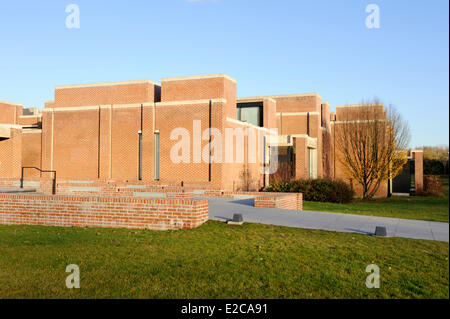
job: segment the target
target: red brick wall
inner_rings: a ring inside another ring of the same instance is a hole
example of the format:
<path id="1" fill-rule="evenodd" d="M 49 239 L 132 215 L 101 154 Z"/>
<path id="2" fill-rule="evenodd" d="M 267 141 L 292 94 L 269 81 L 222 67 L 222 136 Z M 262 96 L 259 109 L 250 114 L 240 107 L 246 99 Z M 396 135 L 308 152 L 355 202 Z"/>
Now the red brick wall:
<path id="1" fill-rule="evenodd" d="M 131 81 L 129 82 L 122 82 L 122 84 L 112 83 L 70 86 L 56 87 L 55 92 L 55 99 L 53 103 L 48 103 L 47 106 L 56 107 L 91 106 L 118 104 L 127 104 L 151 102 L 159 101 L 160 95 L 160 86 L 150 81 Z"/>
<path id="2" fill-rule="evenodd" d="M 0 124 L 19 124 L 19 118 L 22 114 L 23 110 L 23 106 L 21 105 L 4 102 L 0 101 Z"/>
<path id="3" fill-rule="evenodd" d="M 141 110 L 140 105 L 136 105 L 136 107 L 130 108 L 113 108 L 112 121 L 112 178 L 122 180 L 132 179 L 137 180 L 138 176 L 139 146 L 139 138 L 138 131 L 141 130 L 140 123 Z"/>
<path id="4" fill-rule="evenodd" d="M 276 103 L 277 102 L 272 99 L 264 99 L 263 102 L 263 126 L 266 128 L 270 129 L 274 129 L 278 128 L 278 119 L 276 115 Z"/>
<path id="5" fill-rule="evenodd" d="M 236 119 L 236 94 L 237 86 L 235 80 L 223 74 L 189 77 L 172 78 L 162 79 L 161 96 L 161 102 L 187 101 L 198 100 L 215 99 L 224 98 L 227 102 L 225 106 L 225 116 Z"/>
<path id="6" fill-rule="evenodd" d="M 31 132 L 22 132 L 22 166 L 31 167 L 41 167 L 41 139 L 42 135 L 40 130 L 34 130 Z M 24 169 L 24 177 L 40 177 L 40 172 L 36 170 L 32 169 Z"/>
<path id="7" fill-rule="evenodd" d="M 181 104 L 166 105 L 168 104 L 157 105 L 156 112 L 156 130 L 160 131 L 160 180 L 164 183 L 184 182 L 209 184 L 208 175 L 209 165 L 201 159 L 200 163 L 194 162 L 193 145 L 194 141 L 193 126 L 193 121 L 197 120 L 201 122 L 201 129 L 200 138 L 204 130 L 208 129 L 209 125 L 209 102 L 205 101 L 200 103 Z M 177 128 L 184 128 L 189 132 L 190 150 L 189 163 L 175 163 L 171 160 L 170 155 L 171 149 L 181 140 L 181 136 L 176 140 L 170 140 L 171 132 Z M 212 107 L 215 113 L 220 113 L 224 103 L 213 103 Z M 215 170 L 212 174 L 213 182 L 220 184 L 220 177 Z M 203 139 L 201 142 L 201 151 L 209 143 Z M 148 150 L 148 155 L 153 158 L 153 148 Z"/>
<path id="8" fill-rule="evenodd" d="M 295 196 L 296 203 L 296 207 L 284 205 L 285 199 L 280 199 L 278 204 L 272 207 L 302 210 L 302 194 L 296 193 L 279 193 L 223 190 L 223 189 L 212 187 L 205 184 L 201 185 L 186 185 L 182 187 L 179 185 L 161 185 L 135 181 L 132 184 L 121 181 L 104 180 L 90 181 L 79 181 L 57 180 L 57 184 L 56 195 L 84 196 L 131 197 L 140 193 L 161 193 L 162 198 L 171 199 L 193 199 L 195 195 L 194 190 L 204 189 L 202 196 L 232 198 L 237 195 L 241 195 L 259 197 L 270 197 L 271 199 L 286 196 L 290 197 Z M 52 190 L 52 180 L 47 178 L 43 179 L 35 178 L 24 178 L 25 187 L 32 187 L 37 189 L 37 191 L 47 194 L 51 194 Z M 13 178 L 0 178 L 0 187 L 18 187 L 20 180 Z M 26 184 L 32 182 L 32 186 Z M 287 203 L 291 200 L 286 199 Z"/>
<path id="9" fill-rule="evenodd" d="M 386 119 L 386 111 L 383 105 L 349 105 L 345 106 L 336 106 L 336 121 L 353 120 L 365 120 L 360 116 L 371 116 L 368 118 L 373 119 L 375 114 L 375 118 L 382 119 Z"/>
<path id="10" fill-rule="evenodd" d="M 297 210 L 303 210 L 303 193 L 288 193 L 266 192 L 247 192 L 216 190 L 206 190 L 204 196 L 230 198 L 232 198 L 236 195 L 255 196 L 255 207 L 278 208 Z M 292 204 L 293 197 L 295 200 L 295 205 Z M 259 206 L 261 205 L 267 205 L 265 206 Z"/>
<path id="11" fill-rule="evenodd" d="M 209 76 L 204 78 L 198 77 L 191 77 L 169 78 L 162 80 L 161 95 L 161 101 L 164 102 L 211 99 L 226 98 L 226 90 L 225 85 L 229 83 L 231 80 L 221 75 Z"/>
<path id="12" fill-rule="evenodd" d="M 272 96 L 272 98 L 276 100 L 277 108 L 277 112 L 320 112 L 321 97 L 316 94 L 301 94 L 299 95 L 277 96 Z"/>
<path id="13" fill-rule="evenodd" d="M 307 139 L 303 137 L 301 138 L 297 137 L 294 141 L 295 153 L 296 157 L 295 158 L 296 161 L 295 166 L 295 178 L 298 179 L 307 179 L 309 178 L 308 173 L 308 161 L 309 161 L 307 149 Z"/>
<path id="14" fill-rule="evenodd" d="M 298 195 L 302 194 L 282 194 L 278 193 L 271 195 L 264 195 L 256 196 L 254 203 L 255 207 L 266 208 L 274 208 L 290 210 L 301 210 L 301 204 L 299 208 L 298 201 Z"/>
<path id="15" fill-rule="evenodd" d="M 22 195 L 0 194 L 0 223 L 10 225 L 38 225 L 72 227 L 70 226 L 83 227 L 125 228 L 140 229 L 163 230 L 172 229 L 190 229 L 198 227 L 208 220 L 208 200 L 176 200 L 121 198 L 70 196 Z"/>
<path id="16" fill-rule="evenodd" d="M 5 178 L 20 177 L 21 172 L 22 156 L 22 129 L 10 128 L 11 137 L 4 140 L 0 139 L 0 177 Z"/>
<path id="17" fill-rule="evenodd" d="M 307 134 L 307 114 L 297 115 L 292 115 L 280 114 L 277 118 L 277 126 L 280 135 L 301 134 Z"/>
<path id="18" fill-rule="evenodd" d="M 22 125 L 26 126 L 29 125 L 40 126 L 42 122 L 42 116 L 40 115 L 34 115 L 32 116 L 23 116 L 19 117 L 19 124 Z"/>
<path id="19" fill-rule="evenodd" d="M 164 183 L 180 183 L 181 181 L 191 183 L 221 185 L 224 174 L 224 165 L 212 163 L 212 181 L 208 182 L 208 163 L 192 163 L 192 139 L 191 143 L 191 164 L 174 164 L 170 159 L 170 150 L 177 141 L 170 141 L 170 134 L 174 128 L 186 128 L 192 136 L 193 120 L 200 120 L 202 124 L 202 132 L 209 127 L 209 100 L 217 98 L 224 99 L 212 102 L 212 126 L 221 130 L 225 127 L 226 117 L 231 116 L 236 117 L 236 82 L 227 77 L 220 76 L 200 79 L 164 81 L 163 89 L 172 92 L 175 103 L 143 103 L 143 115 L 141 128 L 141 104 L 132 104 L 135 88 L 130 85 L 115 85 L 56 88 L 55 102 L 50 102 L 46 105 L 55 107 L 55 111 L 48 109 L 43 116 L 43 147 L 42 160 L 44 169 L 57 169 L 59 177 L 66 179 L 107 179 L 138 180 L 138 133 L 142 128 L 143 140 L 143 180 L 150 182 L 154 180 L 154 130 L 160 130 L 160 181 Z M 104 104 L 112 101 L 116 103 L 126 102 L 127 106 L 115 104 L 112 108 L 104 105 L 98 108 L 94 104 Z M 58 107 L 82 107 L 79 109 L 58 111 Z M 197 100 L 204 97 L 202 102 L 188 103 L 179 100 Z M 109 92 L 115 96 L 115 100 L 106 101 Z M 209 141 L 202 141 L 203 148 Z M 82 106 L 93 106 L 83 110 Z M 176 91 L 171 91 L 172 86 L 176 87 Z M 197 90 L 203 88 L 201 92 Z"/>
<path id="20" fill-rule="evenodd" d="M 53 169 L 58 172 L 60 178 L 75 179 L 96 179 L 98 176 L 98 140 L 99 118 L 99 113 L 98 109 L 94 109 L 83 111 L 66 111 L 60 112 L 56 111 L 54 114 L 53 161 Z"/>
<path id="21" fill-rule="evenodd" d="M 412 155 L 415 161 L 415 191 L 418 192 L 422 191 L 423 189 L 423 152 L 421 151 L 412 151 Z"/>

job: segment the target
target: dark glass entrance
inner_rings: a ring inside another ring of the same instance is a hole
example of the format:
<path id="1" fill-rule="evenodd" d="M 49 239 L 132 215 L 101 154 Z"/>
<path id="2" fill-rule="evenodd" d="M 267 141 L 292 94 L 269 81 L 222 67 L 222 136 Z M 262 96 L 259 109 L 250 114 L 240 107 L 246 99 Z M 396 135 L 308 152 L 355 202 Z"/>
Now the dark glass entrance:
<path id="1" fill-rule="evenodd" d="M 393 179 L 393 188 L 392 192 L 395 193 L 407 193 L 409 194 L 414 193 L 415 189 L 414 188 L 414 178 L 415 164 L 414 160 L 409 159 L 405 165 L 402 170 L 400 174 Z"/>

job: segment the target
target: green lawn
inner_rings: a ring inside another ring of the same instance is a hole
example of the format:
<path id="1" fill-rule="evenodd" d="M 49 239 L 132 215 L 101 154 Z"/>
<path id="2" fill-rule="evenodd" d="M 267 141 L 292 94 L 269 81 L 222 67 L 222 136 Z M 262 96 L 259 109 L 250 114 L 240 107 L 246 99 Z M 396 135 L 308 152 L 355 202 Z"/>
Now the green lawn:
<path id="1" fill-rule="evenodd" d="M 322 203 L 318 202 L 310 202 L 304 201 L 303 206 L 304 210 L 345 213 L 352 214 L 367 215 L 388 217 L 414 219 L 423 220 L 445 222 L 449 222 L 449 182 L 448 177 L 443 179 L 445 191 L 443 198 L 423 197 L 418 196 L 414 197 L 402 197 L 380 198 L 369 200 L 356 199 L 353 203 L 347 204 Z"/>
<path id="2" fill-rule="evenodd" d="M 217 222 L 209 222 L 197 229 L 165 232 L 31 226 L 0 226 L 0 298 L 449 298 L 449 243 L 397 238 L 378 238 L 364 235 L 300 229 L 256 224 L 245 224 L 241 226 L 231 226 Z M 81 272 L 81 289 L 68 290 L 65 286 L 65 269 L 68 264 L 78 264 Z M 381 268 L 381 289 L 369 289 L 365 287 L 366 266 L 373 263 Z"/>

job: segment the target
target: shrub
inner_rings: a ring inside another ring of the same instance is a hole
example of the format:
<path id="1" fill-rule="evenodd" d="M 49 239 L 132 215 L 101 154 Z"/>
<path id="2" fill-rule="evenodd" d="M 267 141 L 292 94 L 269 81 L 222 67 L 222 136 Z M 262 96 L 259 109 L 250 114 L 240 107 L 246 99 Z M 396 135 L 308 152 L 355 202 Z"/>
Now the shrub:
<path id="1" fill-rule="evenodd" d="M 303 193 L 303 199 L 307 201 L 341 203 L 347 203 L 352 201 L 354 193 L 350 186 L 342 180 L 318 179 L 310 179 L 306 180 L 301 180 L 287 181 L 275 180 L 264 190 L 267 192 L 282 192 Z"/>
<path id="2" fill-rule="evenodd" d="M 442 197 L 443 195 L 443 185 L 442 181 L 439 176 L 431 175 L 425 175 L 424 178 L 424 188 L 422 192 L 418 195 L 426 196 L 435 197 Z"/>
<path id="3" fill-rule="evenodd" d="M 423 162 L 423 170 L 425 175 L 442 175 L 448 172 L 448 160 L 447 162 L 435 159 L 424 159 Z"/>

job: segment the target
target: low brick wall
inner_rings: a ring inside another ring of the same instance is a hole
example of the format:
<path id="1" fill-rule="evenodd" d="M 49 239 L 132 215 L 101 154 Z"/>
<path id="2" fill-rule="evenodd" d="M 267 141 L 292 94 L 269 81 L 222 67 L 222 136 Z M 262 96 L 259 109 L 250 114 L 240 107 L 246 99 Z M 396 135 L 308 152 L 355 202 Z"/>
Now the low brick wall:
<path id="1" fill-rule="evenodd" d="M 0 223 L 10 225 L 29 225 L 93 227 L 144 229 L 158 230 L 179 229 L 190 229 L 198 227 L 208 220 L 208 200 L 185 200 L 121 198 L 115 197 L 70 196 L 58 195 L 54 196 L 48 195 L 32 195 L 0 194 Z"/>
<path id="2" fill-rule="evenodd" d="M 27 178 L 27 180 L 24 180 L 24 188 L 31 188 L 35 189 L 40 192 L 46 193 L 47 194 L 51 194 L 52 192 L 52 187 L 53 183 L 52 179 L 40 178 Z M 20 186 L 20 179 L 14 178 L 1 178 L 0 181 L 0 188 L 19 188 Z"/>
<path id="3" fill-rule="evenodd" d="M 179 185 L 156 185 L 152 183 L 140 181 L 129 181 L 103 180 L 87 181 L 65 180 L 57 180 L 56 195 L 91 196 L 124 197 L 147 199 L 182 199 L 191 200 L 196 196 L 216 197 L 227 198 L 236 198 L 240 196 L 249 197 L 268 196 L 272 196 L 272 204 L 259 202 L 254 205 L 266 205 L 257 207 L 272 207 L 277 208 L 302 210 L 302 194 L 294 193 L 280 193 L 258 192 L 234 191 L 229 191 L 211 187 L 204 185 L 204 188 L 188 186 L 183 187 Z M 35 188 L 40 192 L 47 194 L 51 194 L 52 186 L 52 179 L 27 178 L 24 183 L 25 187 Z M 0 179 L 0 187 L 19 187 L 20 181 L 16 179 Z M 294 208 L 291 197 L 280 199 L 277 197 L 286 195 L 296 195 L 296 208 Z"/>
<path id="4" fill-rule="evenodd" d="M 272 194 L 268 193 L 270 194 L 258 196 L 255 197 L 254 205 L 255 207 L 270 208 L 275 208 L 291 210 L 302 210 L 302 205 L 301 194 L 290 193 L 286 194 L 282 194 L 278 193 Z"/>

